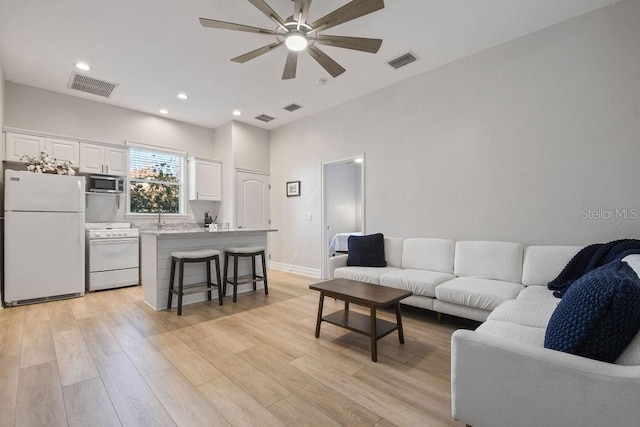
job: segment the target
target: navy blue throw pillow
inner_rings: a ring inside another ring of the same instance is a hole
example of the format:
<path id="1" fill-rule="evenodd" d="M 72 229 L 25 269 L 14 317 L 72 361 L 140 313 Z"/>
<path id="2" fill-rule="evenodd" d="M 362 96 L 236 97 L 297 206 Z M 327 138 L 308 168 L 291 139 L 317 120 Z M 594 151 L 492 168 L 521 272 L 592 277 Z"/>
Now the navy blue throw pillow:
<path id="1" fill-rule="evenodd" d="M 640 330 L 640 280 L 628 263 L 616 260 L 586 274 L 574 282 L 561 300 L 549 321 L 546 332 L 544 347 L 610 363 L 614 362 Z"/>
<path id="2" fill-rule="evenodd" d="M 362 236 L 349 236 L 348 241 L 348 253 L 347 266 L 374 267 L 386 267 L 384 248 L 384 237 L 382 233 Z"/>

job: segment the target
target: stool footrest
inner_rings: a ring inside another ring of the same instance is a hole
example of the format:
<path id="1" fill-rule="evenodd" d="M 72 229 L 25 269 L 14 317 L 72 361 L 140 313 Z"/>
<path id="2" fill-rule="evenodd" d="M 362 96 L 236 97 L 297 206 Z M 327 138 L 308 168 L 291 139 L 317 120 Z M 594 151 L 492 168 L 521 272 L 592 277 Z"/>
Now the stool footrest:
<path id="1" fill-rule="evenodd" d="M 208 285 L 204 283 L 200 284 L 187 285 L 183 286 L 183 290 L 182 294 L 185 295 L 197 293 L 207 292 L 213 289 L 217 289 L 218 285 L 214 284 Z M 179 292 L 178 289 L 169 290 L 174 294 L 178 296 Z"/>
<path id="2" fill-rule="evenodd" d="M 239 276 L 237 282 L 235 282 L 231 279 L 227 279 L 227 283 L 231 284 L 235 284 L 234 283 L 238 285 L 250 283 L 254 283 L 259 282 L 264 280 L 265 279 L 261 276 L 256 276 L 255 280 L 252 276 L 241 276 L 240 278 Z"/>

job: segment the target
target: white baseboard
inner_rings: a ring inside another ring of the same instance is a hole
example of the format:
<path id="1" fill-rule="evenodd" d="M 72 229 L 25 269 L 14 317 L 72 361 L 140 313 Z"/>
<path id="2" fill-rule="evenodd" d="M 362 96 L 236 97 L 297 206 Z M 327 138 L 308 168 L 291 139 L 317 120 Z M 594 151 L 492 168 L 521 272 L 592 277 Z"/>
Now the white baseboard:
<path id="1" fill-rule="evenodd" d="M 298 266 L 281 263 L 272 261 L 268 264 L 270 268 L 276 270 L 298 274 L 318 279 L 322 278 L 321 277 L 321 270 Z"/>

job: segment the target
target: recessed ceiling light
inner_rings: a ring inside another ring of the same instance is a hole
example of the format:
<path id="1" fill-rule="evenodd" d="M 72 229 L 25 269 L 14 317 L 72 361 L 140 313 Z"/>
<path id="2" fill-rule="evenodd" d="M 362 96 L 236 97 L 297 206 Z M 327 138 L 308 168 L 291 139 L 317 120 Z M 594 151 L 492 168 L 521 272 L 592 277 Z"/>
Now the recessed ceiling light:
<path id="1" fill-rule="evenodd" d="M 234 110 L 232 114 L 235 116 L 239 116 L 241 115 L 241 111 L 237 110 Z"/>
<path id="2" fill-rule="evenodd" d="M 357 158 L 353 160 L 355 161 L 353 162 L 358 163 L 363 163 L 363 159 L 361 158 Z"/>
<path id="3" fill-rule="evenodd" d="M 159 112 L 159 113 L 167 115 L 165 114 L 168 114 L 168 110 L 164 109 L 160 109 Z"/>
<path id="4" fill-rule="evenodd" d="M 92 68 L 86 63 L 82 62 L 78 62 L 77 64 L 76 62 L 76 67 L 81 70 L 86 71 L 88 71 Z"/>
<path id="5" fill-rule="evenodd" d="M 188 99 L 188 95 L 185 93 L 179 93 L 177 94 L 177 98 L 178 98 L 182 100 L 186 100 Z"/>

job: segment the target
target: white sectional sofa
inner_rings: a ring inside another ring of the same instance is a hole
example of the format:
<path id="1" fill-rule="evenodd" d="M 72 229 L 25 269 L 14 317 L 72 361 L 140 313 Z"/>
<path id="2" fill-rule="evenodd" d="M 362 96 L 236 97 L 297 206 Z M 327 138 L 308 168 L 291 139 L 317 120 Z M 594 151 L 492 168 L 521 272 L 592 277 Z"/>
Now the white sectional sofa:
<path id="1" fill-rule="evenodd" d="M 559 301 L 546 286 L 582 247 L 576 246 L 523 246 L 517 243 L 462 241 L 414 238 L 385 238 L 385 255 L 388 266 L 384 268 L 346 267 L 347 255 L 332 258 L 330 264 L 332 277 L 340 277 L 411 290 L 415 294 L 401 303 L 484 322 L 475 331 L 459 330 L 452 335 L 452 411 L 454 418 L 474 427 L 527 426 L 640 426 L 640 412 L 637 408 L 640 391 L 640 332 L 614 364 L 602 362 L 544 348 L 546 327 Z M 632 265 L 637 273 L 640 267 Z"/>

